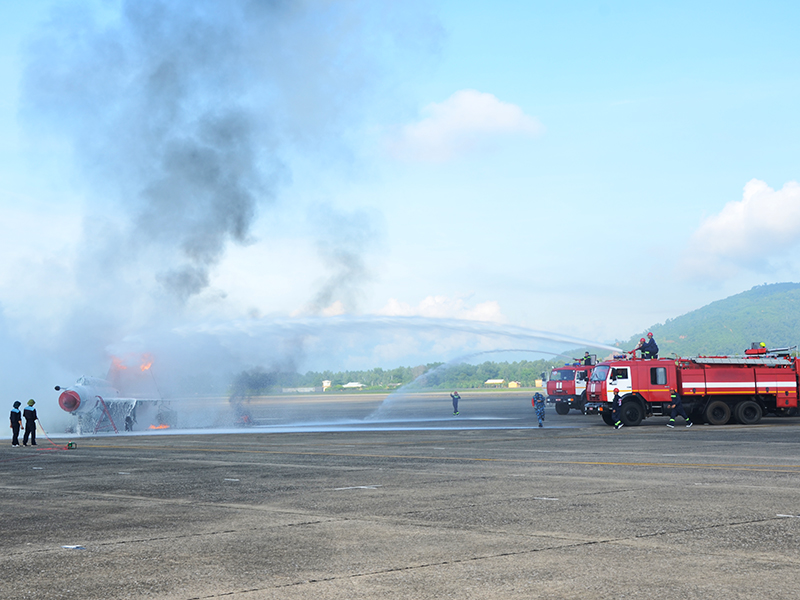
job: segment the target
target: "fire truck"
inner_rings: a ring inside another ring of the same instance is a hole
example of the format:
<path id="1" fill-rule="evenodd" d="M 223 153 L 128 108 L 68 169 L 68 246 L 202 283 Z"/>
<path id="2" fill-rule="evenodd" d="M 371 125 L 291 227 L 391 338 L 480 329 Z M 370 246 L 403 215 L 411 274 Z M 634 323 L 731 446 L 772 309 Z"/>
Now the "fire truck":
<path id="1" fill-rule="evenodd" d="M 588 366 L 582 360 L 560 367 L 555 368 L 551 371 L 550 378 L 547 382 L 546 389 L 549 403 L 554 403 L 557 413 L 561 415 L 567 415 L 570 409 L 583 410 L 586 399 L 586 388 L 596 361 L 596 355 L 591 355 Z"/>
<path id="2" fill-rule="evenodd" d="M 613 425 L 612 412 L 613 389 L 618 389 L 622 402 L 620 418 L 625 426 L 639 425 L 643 419 L 654 416 L 668 416 L 671 411 L 670 393 L 672 389 L 681 395 L 683 406 L 693 421 L 719 425 L 734 422 L 742 424 L 756 424 L 766 413 L 784 416 L 797 414 L 798 401 L 798 379 L 800 372 L 800 358 L 793 356 L 796 346 L 769 350 L 761 345 L 754 344 L 744 355 L 726 356 L 703 356 L 673 359 L 645 359 L 634 356 L 619 355 L 594 367 L 586 392 L 585 414 L 600 414 L 606 424 Z"/>

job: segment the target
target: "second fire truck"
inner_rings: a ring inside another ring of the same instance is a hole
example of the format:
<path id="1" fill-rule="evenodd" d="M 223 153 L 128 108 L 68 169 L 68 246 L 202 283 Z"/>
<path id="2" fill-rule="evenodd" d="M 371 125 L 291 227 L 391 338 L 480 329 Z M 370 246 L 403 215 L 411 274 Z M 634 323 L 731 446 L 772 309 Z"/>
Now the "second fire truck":
<path id="1" fill-rule="evenodd" d="M 552 370 L 546 386 L 548 401 L 555 404 L 556 412 L 561 415 L 567 415 L 571 409 L 575 409 L 583 412 L 584 405 L 586 401 L 586 388 L 596 361 L 596 355 L 592 355 L 587 359 L 580 360 Z"/>

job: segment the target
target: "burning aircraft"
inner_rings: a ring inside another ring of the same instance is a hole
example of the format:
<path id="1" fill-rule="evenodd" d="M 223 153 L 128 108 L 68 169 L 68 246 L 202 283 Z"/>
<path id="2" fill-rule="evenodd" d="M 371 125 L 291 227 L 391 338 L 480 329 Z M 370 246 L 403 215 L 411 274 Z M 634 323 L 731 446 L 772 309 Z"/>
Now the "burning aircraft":
<path id="1" fill-rule="evenodd" d="M 75 385 L 67 388 L 55 385 L 55 390 L 61 392 L 58 401 L 61 408 L 78 418 L 75 433 L 88 434 L 103 432 L 136 431 L 174 427 L 176 423 L 176 413 L 169 408 L 169 403 L 162 399 L 151 370 L 152 358 L 145 354 L 139 360 L 114 358 L 106 379 L 83 376 L 79 378 Z"/>

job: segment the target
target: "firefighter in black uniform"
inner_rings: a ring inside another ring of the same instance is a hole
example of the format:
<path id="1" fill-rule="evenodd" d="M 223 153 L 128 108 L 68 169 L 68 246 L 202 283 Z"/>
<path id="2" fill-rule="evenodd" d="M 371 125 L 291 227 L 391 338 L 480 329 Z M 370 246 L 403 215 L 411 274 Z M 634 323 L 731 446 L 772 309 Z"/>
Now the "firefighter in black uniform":
<path id="1" fill-rule="evenodd" d="M 670 390 L 671 400 L 671 408 L 672 408 L 670 421 L 667 423 L 667 427 L 674 428 L 675 424 L 675 418 L 678 414 L 684 418 L 687 428 L 691 427 L 692 424 L 682 404 L 681 396 L 673 389 Z"/>
<path id="2" fill-rule="evenodd" d="M 31 440 L 31 445 L 35 446 L 37 445 L 35 437 L 36 431 L 36 423 L 37 417 L 36 410 L 34 407 L 35 401 L 31 399 L 26 403 L 28 404 L 23 411 L 23 415 L 26 421 L 23 439 L 23 446 L 28 446 L 29 435 Z"/>
<path id="3" fill-rule="evenodd" d="M 10 426 L 12 430 L 12 447 L 19 447 L 19 434 L 21 426 L 22 416 L 19 408 L 21 404 L 19 401 L 14 401 L 12 409 L 10 413 Z"/>
<path id="4" fill-rule="evenodd" d="M 622 401 L 619 392 L 619 388 L 614 388 L 614 397 L 612 401 L 612 420 L 614 424 L 615 429 L 620 429 L 623 425 L 621 418 L 621 411 Z"/>

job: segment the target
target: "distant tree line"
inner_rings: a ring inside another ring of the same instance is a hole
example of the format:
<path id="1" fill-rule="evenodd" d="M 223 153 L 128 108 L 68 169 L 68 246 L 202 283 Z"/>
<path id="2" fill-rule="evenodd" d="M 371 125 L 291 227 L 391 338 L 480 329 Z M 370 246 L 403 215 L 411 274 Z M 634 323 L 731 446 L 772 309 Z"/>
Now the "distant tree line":
<path id="1" fill-rule="evenodd" d="M 495 363 L 489 361 L 475 365 L 466 363 L 448 364 L 435 362 L 414 367 L 399 367 L 387 370 L 376 368 L 369 370 L 308 372 L 304 374 L 256 369 L 245 371 L 236 376 L 231 386 L 231 397 L 245 397 L 277 392 L 285 388 L 321 388 L 324 381 L 330 381 L 332 390 L 337 390 L 347 383 L 356 382 L 363 384 L 365 390 L 375 390 L 392 389 L 403 386 L 412 386 L 416 389 L 460 389 L 481 388 L 488 379 L 500 379 L 519 382 L 522 387 L 534 387 L 537 380 L 541 380 L 544 373 L 547 377 L 552 367 L 564 365 L 564 360 L 543 360 Z"/>

